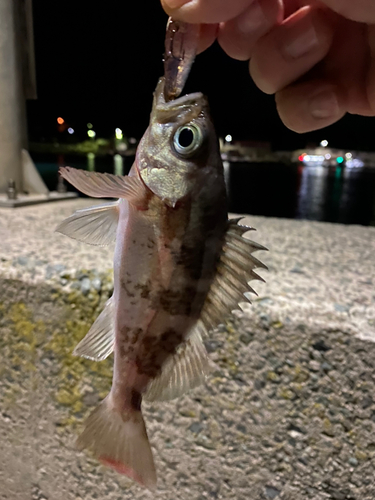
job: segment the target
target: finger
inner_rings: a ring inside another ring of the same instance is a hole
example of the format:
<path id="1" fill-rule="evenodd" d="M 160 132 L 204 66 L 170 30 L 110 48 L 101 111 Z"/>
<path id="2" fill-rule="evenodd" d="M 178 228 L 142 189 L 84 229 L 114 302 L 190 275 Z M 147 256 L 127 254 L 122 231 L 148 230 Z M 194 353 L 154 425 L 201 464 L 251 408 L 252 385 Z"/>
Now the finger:
<path id="1" fill-rule="evenodd" d="M 258 41 L 254 49 L 250 63 L 250 72 L 256 85 L 264 92 L 270 94 L 274 93 L 293 82 L 307 72 L 327 55 L 333 38 L 333 28 L 324 11 L 306 6 L 301 9 L 284 21 L 282 25 L 278 26 Z"/>
<path id="2" fill-rule="evenodd" d="M 285 14 L 284 18 L 286 19 L 294 13 L 299 10 L 303 7 L 307 5 L 314 7 L 316 7 L 325 8 L 321 0 L 284 0 L 284 8 Z"/>
<path id="3" fill-rule="evenodd" d="M 341 15 L 346 18 L 354 21 L 363 22 L 367 24 L 371 24 L 375 23 L 375 4 L 374 0 L 321 0 L 322 2 L 333 10 Z"/>
<path id="4" fill-rule="evenodd" d="M 317 130 L 330 125 L 342 118 L 346 112 L 346 106 L 345 99 L 338 86 L 325 80 L 316 80 L 291 85 L 276 93 L 275 99 L 279 115 L 284 124 L 290 129 L 296 132 L 301 133 Z"/>
<path id="5" fill-rule="evenodd" d="M 323 63 L 313 70 L 317 76 L 331 82 L 336 82 L 345 96 L 347 108 L 347 112 L 354 114 L 366 115 L 372 111 L 368 100 L 366 85 L 369 83 L 369 71 L 371 59 L 371 55 L 369 49 L 369 33 L 371 28 L 359 23 L 337 16 L 338 20 L 336 24 L 333 44 Z"/>
<path id="6" fill-rule="evenodd" d="M 221 24 L 218 35 L 218 42 L 226 53 L 233 58 L 241 60 L 246 60 L 250 59 L 255 43 L 275 25 L 281 23 L 283 16 L 283 7 L 282 0 L 254 0 L 246 10 L 236 17 L 227 22 Z"/>
<path id="7" fill-rule="evenodd" d="M 235 17 L 247 8 L 254 0 L 167 0 L 161 0 L 162 6 L 167 14 L 179 20 L 194 23 L 214 23 L 223 22 Z"/>
<path id="8" fill-rule="evenodd" d="M 201 24 L 200 28 L 199 41 L 198 49 L 197 53 L 199 54 L 208 48 L 215 40 L 217 36 L 219 25 L 217 24 Z"/>

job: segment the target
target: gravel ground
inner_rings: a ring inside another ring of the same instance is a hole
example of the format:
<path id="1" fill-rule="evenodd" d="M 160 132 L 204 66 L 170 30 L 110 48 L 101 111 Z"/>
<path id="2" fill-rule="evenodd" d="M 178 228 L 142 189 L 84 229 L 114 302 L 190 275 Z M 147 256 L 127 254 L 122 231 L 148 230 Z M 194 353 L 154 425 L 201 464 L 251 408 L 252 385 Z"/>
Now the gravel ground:
<path id="1" fill-rule="evenodd" d="M 96 363 L 71 357 L 71 349 L 84 334 L 111 292 L 111 269 L 112 249 L 89 247 L 52 232 L 57 223 L 77 208 L 92 205 L 92 200 L 81 199 L 13 210 L 0 209 L 0 441 L 0 499 L 5 500 L 177 499 L 230 499 L 243 500 L 294 499 L 374 500 L 375 496 L 374 468 L 375 464 L 375 228 L 255 217 L 245 219 L 259 230 L 250 237 L 269 248 L 271 252 L 258 255 L 270 268 L 260 272 L 268 283 L 253 283 L 260 296 L 242 312 L 237 312 L 206 341 L 212 361 L 212 371 L 205 385 L 172 403 L 144 404 L 145 417 L 158 471 L 158 490 L 154 493 L 147 492 L 127 479 L 101 466 L 86 454 L 75 451 L 74 442 L 84 417 L 110 389 L 111 361 Z"/>

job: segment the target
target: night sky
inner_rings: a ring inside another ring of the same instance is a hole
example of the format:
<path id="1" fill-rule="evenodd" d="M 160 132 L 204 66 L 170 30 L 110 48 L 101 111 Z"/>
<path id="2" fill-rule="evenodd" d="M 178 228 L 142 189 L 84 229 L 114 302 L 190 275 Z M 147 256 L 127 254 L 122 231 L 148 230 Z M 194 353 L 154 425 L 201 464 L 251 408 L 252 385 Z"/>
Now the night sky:
<path id="1" fill-rule="evenodd" d="M 61 115 L 75 130 L 77 139 L 86 138 L 86 122 L 92 122 L 98 137 L 113 137 L 115 127 L 121 127 L 127 136 L 141 137 L 148 124 L 153 92 L 158 78 L 163 73 L 162 58 L 167 17 L 157 0 L 138 2 L 108 0 L 101 2 L 82 0 L 49 1 L 34 0 L 34 28 L 38 99 L 27 103 L 30 140 L 51 139 L 56 133 L 56 118 Z M 230 59 L 216 44 L 196 59 L 185 91 L 203 91 L 208 97 L 218 135 L 231 134 L 235 140 L 270 141 L 275 149 L 294 149 L 327 139 L 332 147 L 351 149 L 375 150 L 375 118 L 347 116 L 338 123 L 320 131 L 301 135 L 291 132 L 283 125 L 276 112 L 273 96 L 267 96 L 255 87 L 248 73 L 248 64 Z"/>

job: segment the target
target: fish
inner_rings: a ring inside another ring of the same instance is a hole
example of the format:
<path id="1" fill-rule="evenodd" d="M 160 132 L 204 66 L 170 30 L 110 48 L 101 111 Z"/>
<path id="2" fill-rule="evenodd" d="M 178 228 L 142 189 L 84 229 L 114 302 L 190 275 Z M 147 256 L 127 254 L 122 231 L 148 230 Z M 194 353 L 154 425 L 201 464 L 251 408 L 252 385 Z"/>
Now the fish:
<path id="1" fill-rule="evenodd" d="M 105 245 L 115 242 L 114 259 L 114 292 L 87 334 L 74 350 L 73 354 L 97 361 L 105 359 L 113 352 L 114 360 L 112 387 L 108 395 L 89 416 L 77 441 L 78 449 L 89 449 L 101 463 L 129 477 L 150 490 L 155 489 L 157 480 L 155 464 L 142 412 L 142 401 L 167 401 L 175 399 L 203 383 L 209 372 L 209 358 L 203 341 L 242 302 L 250 301 L 249 293 L 256 293 L 249 284 L 252 279 L 263 280 L 253 269 L 267 267 L 252 254 L 266 248 L 244 237 L 251 228 L 240 224 L 242 219 L 228 219 L 228 203 L 218 140 L 210 117 L 207 99 L 199 92 L 165 100 L 165 77 L 161 77 L 158 82 L 154 95 L 149 125 L 137 148 L 135 162 L 127 176 L 84 171 L 68 167 L 60 167 L 60 176 L 89 197 L 112 198 L 116 201 L 78 210 L 59 225 L 57 231 L 70 237 L 94 245 Z"/>

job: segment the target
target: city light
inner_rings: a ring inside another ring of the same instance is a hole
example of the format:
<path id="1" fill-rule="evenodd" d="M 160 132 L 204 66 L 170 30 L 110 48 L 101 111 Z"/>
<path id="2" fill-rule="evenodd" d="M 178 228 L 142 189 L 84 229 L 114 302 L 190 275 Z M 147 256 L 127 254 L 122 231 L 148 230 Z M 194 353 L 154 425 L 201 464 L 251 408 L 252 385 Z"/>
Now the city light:
<path id="1" fill-rule="evenodd" d="M 343 164 L 344 158 L 340 156 L 341 157 L 337 157 L 337 160 L 336 158 L 337 163 L 341 164 L 342 162 Z"/>
<path id="2" fill-rule="evenodd" d="M 231 141 L 232 143 L 232 137 L 229 133 L 227 136 L 226 134 L 225 141 L 230 143 Z"/>
<path id="3" fill-rule="evenodd" d="M 350 159 L 346 162 L 346 166 L 350 168 L 361 168 L 364 166 L 364 162 L 361 160 L 357 158 L 353 158 L 355 159 Z"/>
<path id="4" fill-rule="evenodd" d="M 92 129 L 93 127 L 92 123 L 87 123 L 87 127 L 88 129 Z"/>
<path id="5" fill-rule="evenodd" d="M 121 140 L 123 139 L 123 133 L 121 129 L 116 127 L 115 132 L 116 139 Z"/>
<path id="6" fill-rule="evenodd" d="M 68 133 L 70 134 L 74 134 L 74 129 L 70 127 L 68 129 Z"/>
<path id="7" fill-rule="evenodd" d="M 350 160 L 352 157 L 352 153 L 349 153 L 349 152 L 345 154 L 345 158 L 348 160 Z"/>
<path id="8" fill-rule="evenodd" d="M 327 160 L 331 159 L 331 154 L 325 154 L 325 159 Z"/>
<path id="9" fill-rule="evenodd" d="M 328 145 L 328 141 L 326 140 L 322 140 L 320 144 L 322 147 L 327 147 Z"/>
<path id="10" fill-rule="evenodd" d="M 93 130 L 89 130 L 88 129 L 87 134 L 90 138 L 95 138 L 96 134 L 97 133 Z"/>
<path id="11" fill-rule="evenodd" d="M 130 144 L 136 144 L 136 142 L 137 142 L 135 138 L 131 137 L 129 140 Z"/>
<path id="12" fill-rule="evenodd" d="M 57 119 L 57 123 L 60 125 L 64 124 L 64 119 L 62 117 L 58 117 Z"/>
<path id="13" fill-rule="evenodd" d="M 319 163 L 323 162 L 325 158 L 323 155 L 309 155 L 305 154 L 301 156 L 303 156 L 303 160 L 302 161 L 306 163 L 313 163 L 311 162 Z"/>

